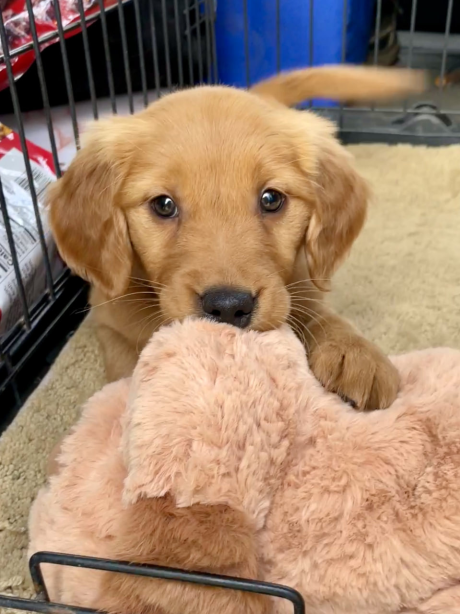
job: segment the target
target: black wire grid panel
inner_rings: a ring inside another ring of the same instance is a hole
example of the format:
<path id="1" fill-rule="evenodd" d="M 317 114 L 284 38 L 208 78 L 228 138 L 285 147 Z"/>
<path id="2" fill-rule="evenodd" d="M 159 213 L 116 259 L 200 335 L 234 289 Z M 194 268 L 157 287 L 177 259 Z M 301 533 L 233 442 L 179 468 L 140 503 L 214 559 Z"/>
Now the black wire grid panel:
<path id="1" fill-rule="evenodd" d="M 3 16 L 0 11 L 0 41 L 3 51 L 0 67 L 6 69 L 9 84 L 8 101 L 0 91 L 0 110 L 10 104 L 24 159 L 24 171 L 35 219 L 37 240 L 41 252 L 45 281 L 43 294 L 31 303 L 27 298 L 27 280 L 22 273 L 20 256 L 1 181 L 0 186 L 0 225 L 3 220 L 21 313 L 15 325 L 0 336 L 0 428 L 12 418 L 35 382 L 41 377 L 43 357 L 73 329 L 78 325 L 86 300 L 86 284 L 70 277 L 68 271 L 53 276 L 51 257 L 40 212 L 40 198 L 33 181 L 34 170 L 27 152 L 25 111 L 31 110 L 31 99 L 39 98 L 49 140 L 49 146 L 57 177 L 61 175 L 53 108 L 61 103 L 68 107 L 75 147 L 80 148 L 79 101 L 88 100 L 95 120 L 101 115 L 102 98 L 107 98 L 111 113 L 120 112 L 120 94 L 126 95 L 128 109 L 131 113 L 174 88 L 218 81 L 218 60 L 216 50 L 216 0 L 116 0 L 107 7 L 104 0 L 95 0 L 97 11 L 85 18 L 85 0 L 75 0 L 79 19 L 70 25 L 63 23 L 60 1 L 51 0 L 57 25 L 57 31 L 39 37 L 34 19 L 33 0 L 25 0 L 30 23 L 31 42 L 10 50 Z M 460 105 L 452 94 L 460 88 L 445 88 L 446 75 L 460 67 L 460 34 L 451 33 L 452 24 L 457 23 L 460 4 L 450 0 L 440 0 L 436 8 L 444 22 L 443 31 L 437 33 L 435 43 L 415 26 L 424 0 L 399 0 L 406 6 L 409 17 L 405 32 L 398 32 L 400 49 L 398 63 L 410 67 L 431 69 L 440 86 L 418 100 L 384 108 L 330 107 L 314 106 L 315 110 L 337 120 L 343 141 L 403 142 L 437 144 L 460 142 Z M 375 23 L 372 49 L 367 62 L 381 64 L 382 33 L 387 25 L 387 8 L 394 0 L 374 0 Z M 282 14 L 289 3 L 273 0 L 276 16 L 273 34 L 267 38 L 266 45 L 276 45 L 276 68 L 280 69 L 284 34 L 280 25 Z M 246 83 L 251 84 L 251 34 L 248 16 L 252 0 L 234 0 L 243 10 Z M 320 0 L 307 0 L 310 24 L 304 38 L 309 58 L 313 62 L 315 13 L 319 10 Z M 14 79 L 14 61 L 20 56 L 31 51 L 35 54 L 35 66 L 18 80 Z M 343 0 L 342 60 L 347 59 L 347 9 L 352 0 Z M 66 37 L 78 28 L 82 31 L 71 38 Z M 43 50 L 43 43 L 57 42 Z M 33 72 L 35 88 L 30 86 Z"/>
<path id="2" fill-rule="evenodd" d="M 27 128 L 24 112 L 30 110 L 30 98 L 37 100 L 35 107 L 43 111 L 52 159 L 57 178 L 62 174 L 52 109 L 55 103 L 68 105 L 75 148 L 80 147 L 79 102 L 89 98 L 93 119 L 98 120 L 102 96 L 109 99 L 111 113 L 119 112 L 120 96 L 125 96 L 130 114 L 135 111 L 136 99 L 144 107 L 172 88 L 204 83 L 215 83 L 217 79 L 214 31 L 214 8 L 210 0 L 118 0 L 106 7 L 104 0 L 97 0 L 96 11 L 85 17 L 83 0 L 76 0 L 79 18 L 68 25 L 64 25 L 60 1 L 52 0 L 58 29 L 39 38 L 33 11 L 33 0 L 25 0 L 30 26 L 31 41 L 11 50 L 8 45 L 7 26 L 0 10 L 0 69 L 5 69 L 8 77 L 8 98 L 0 91 L 0 110 L 11 107 L 23 157 L 25 182 L 30 196 L 46 281 L 44 293 L 31 303 L 27 296 L 27 280 L 21 267 L 21 253 L 15 241 L 14 228 L 4 186 L 0 176 L 0 230 L 3 222 L 7 243 L 6 247 L 12 267 L 21 314 L 16 323 L 0 336 L 0 433 L 11 420 L 27 396 L 44 373 L 44 362 L 49 364 L 56 350 L 83 318 L 87 297 L 87 285 L 80 280 L 71 277 L 67 269 L 58 276 L 53 274 L 49 242 L 43 225 L 41 200 L 34 183 L 34 170 L 26 145 Z M 35 66 L 16 82 L 14 74 L 14 63 L 17 58 L 32 51 L 35 55 Z M 67 37 L 78 29 L 82 31 L 71 39 Z M 100 61 L 102 57 L 104 66 L 101 73 Z M 44 44 L 57 43 L 44 49 Z M 32 72 L 35 82 L 29 79 Z"/>
<path id="3" fill-rule="evenodd" d="M 255 593 L 285 600 L 291 603 L 293 614 L 305 614 L 305 605 L 302 596 L 294 589 L 276 584 L 197 572 L 192 572 L 165 567 L 146 565 L 142 565 L 104 559 L 47 552 L 40 552 L 33 555 L 28 564 L 37 595 L 36 599 L 26 599 L 0 595 L 0 608 L 6 608 L 38 612 L 45 614 L 60 614 L 64 611 L 69 614 L 98 614 L 97 610 L 69 605 L 50 602 L 40 566 L 45 563 L 64 566 L 68 566 L 147 577 L 153 580 L 158 579 L 237 591 Z"/>

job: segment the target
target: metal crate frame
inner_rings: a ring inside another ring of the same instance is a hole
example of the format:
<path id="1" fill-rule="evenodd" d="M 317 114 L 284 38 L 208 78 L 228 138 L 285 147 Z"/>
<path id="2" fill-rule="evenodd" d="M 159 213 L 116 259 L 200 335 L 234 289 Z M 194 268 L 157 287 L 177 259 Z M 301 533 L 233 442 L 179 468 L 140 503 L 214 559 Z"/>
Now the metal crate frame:
<path id="1" fill-rule="evenodd" d="M 0 607 L 37 612 L 45 614 L 61 614 L 65 612 L 71 614 L 98 614 L 98 610 L 65 604 L 50 602 L 48 594 L 41 570 L 41 564 L 50 564 L 75 567 L 109 572 L 126 574 L 155 579 L 159 579 L 237 591 L 250 592 L 282 599 L 291 603 L 293 607 L 293 614 L 305 614 L 305 603 L 299 592 L 289 587 L 271 583 L 198 572 L 194 572 L 152 565 L 143 565 L 92 557 L 70 555 L 50 552 L 38 552 L 31 557 L 29 563 L 30 574 L 37 594 L 36 599 L 27 599 L 0 595 Z"/>

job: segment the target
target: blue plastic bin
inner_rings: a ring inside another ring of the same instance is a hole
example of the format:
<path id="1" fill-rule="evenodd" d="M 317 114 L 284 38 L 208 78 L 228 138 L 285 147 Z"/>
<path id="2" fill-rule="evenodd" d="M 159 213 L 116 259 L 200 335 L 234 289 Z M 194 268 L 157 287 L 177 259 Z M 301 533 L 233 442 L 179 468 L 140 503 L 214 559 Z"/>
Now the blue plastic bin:
<path id="1" fill-rule="evenodd" d="M 248 65 L 246 61 L 246 49 L 244 0 L 217 0 L 216 27 L 216 42 L 219 80 L 225 84 L 244 87 L 277 73 L 278 65 L 283 70 L 314 65 L 342 63 L 344 7 L 346 10 L 346 62 L 359 64 L 365 61 L 372 27 L 374 0 L 279 0 L 279 57 L 277 47 L 278 34 L 277 23 L 277 0 L 246 0 L 247 10 L 247 29 Z M 313 14 L 312 47 L 310 43 L 310 18 Z"/>

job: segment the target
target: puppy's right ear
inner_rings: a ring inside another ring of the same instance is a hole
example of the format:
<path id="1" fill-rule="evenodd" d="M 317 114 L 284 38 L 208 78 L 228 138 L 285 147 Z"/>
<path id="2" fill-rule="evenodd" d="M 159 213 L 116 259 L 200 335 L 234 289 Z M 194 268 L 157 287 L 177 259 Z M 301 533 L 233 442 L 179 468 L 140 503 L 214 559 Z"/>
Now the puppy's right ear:
<path id="1" fill-rule="evenodd" d="M 132 148 L 132 138 L 133 118 L 120 118 L 116 117 L 94 124 L 86 134 L 84 147 L 78 153 L 63 177 L 50 187 L 47 198 L 50 214 L 50 224 L 61 256 L 75 273 L 99 287 L 111 297 L 122 294 L 128 285 L 133 255 L 124 213 L 117 205 L 117 195 L 128 171 Z"/>

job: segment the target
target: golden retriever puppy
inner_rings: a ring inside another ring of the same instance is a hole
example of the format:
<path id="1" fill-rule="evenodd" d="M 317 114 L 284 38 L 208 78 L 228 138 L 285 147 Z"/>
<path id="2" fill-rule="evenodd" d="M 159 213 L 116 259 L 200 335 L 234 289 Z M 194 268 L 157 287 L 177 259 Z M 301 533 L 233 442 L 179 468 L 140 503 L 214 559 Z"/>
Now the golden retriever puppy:
<path id="1" fill-rule="evenodd" d="M 388 406 L 398 393 L 398 373 L 383 353 L 325 305 L 321 298 L 364 223 L 369 192 L 366 184 L 354 168 L 351 157 L 335 138 L 333 124 L 310 112 L 288 109 L 290 105 L 315 97 L 332 97 L 338 100 L 381 100 L 423 89 L 423 77 L 414 72 L 342 66 L 307 69 L 279 75 L 246 91 L 220 86 L 199 87 L 165 96 L 137 115 L 99 121 L 87 132 L 86 143 L 62 178 L 53 185 L 49 195 L 51 225 L 62 256 L 69 266 L 92 284 L 91 305 L 104 353 L 109 381 L 131 374 L 141 349 L 160 325 L 192 315 L 204 316 L 240 327 L 265 331 L 289 322 L 304 342 L 312 370 L 324 387 L 351 401 L 359 410 Z"/>

